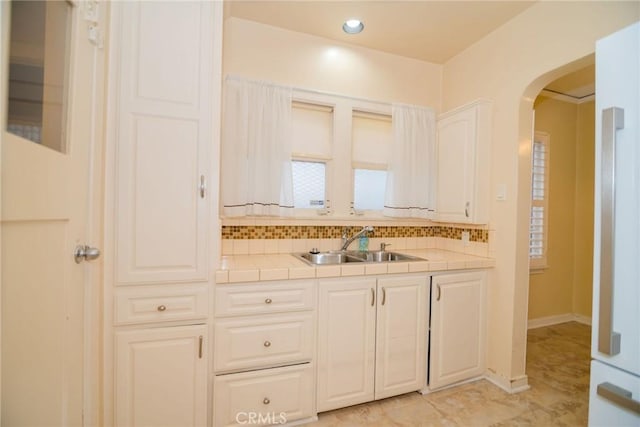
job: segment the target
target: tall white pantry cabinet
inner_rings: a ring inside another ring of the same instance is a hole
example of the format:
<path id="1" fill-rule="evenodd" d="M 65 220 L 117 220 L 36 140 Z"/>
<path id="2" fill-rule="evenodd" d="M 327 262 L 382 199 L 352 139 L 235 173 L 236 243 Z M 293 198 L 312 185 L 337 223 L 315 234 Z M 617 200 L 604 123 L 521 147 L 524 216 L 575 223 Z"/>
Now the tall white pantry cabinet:
<path id="1" fill-rule="evenodd" d="M 217 166 L 213 157 L 219 147 L 222 15 L 222 2 L 112 2 L 111 6 L 107 135 L 105 242 L 105 425 L 162 425 L 207 426 L 209 401 L 211 290 L 215 232 L 217 228 Z"/>

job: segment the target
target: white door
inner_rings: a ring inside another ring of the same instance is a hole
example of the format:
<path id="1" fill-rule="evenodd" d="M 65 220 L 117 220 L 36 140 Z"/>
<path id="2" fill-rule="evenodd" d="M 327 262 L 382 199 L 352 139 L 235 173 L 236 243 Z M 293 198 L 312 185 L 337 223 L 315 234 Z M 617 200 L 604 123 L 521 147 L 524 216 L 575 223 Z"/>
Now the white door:
<path id="1" fill-rule="evenodd" d="M 474 272 L 472 273 L 449 274 L 433 277 L 431 299 L 431 323 L 429 373 L 429 388 L 434 389 L 483 375 L 485 367 L 485 329 L 484 294 L 485 272 Z"/>
<path id="2" fill-rule="evenodd" d="M 376 365 L 375 396 L 376 400 L 421 389 L 426 385 L 426 361 L 427 321 L 428 305 L 425 297 L 428 293 L 427 277 L 406 277 L 378 279 L 378 301 L 376 343 Z"/>
<path id="3" fill-rule="evenodd" d="M 318 404 L 316 409 L 320 412 L 374 400 L 374 394 L 376 293 L 376 279 L 338 279 L 319 282 L 319 308 L 318 381 Z"/>
<path id="4" fill-rule="evenodd" d="M 89 241 L 92 189 L 101 187 L 100 176 L 90 171 L 94 153 L 101 152 L 97 117 L 100 113 L 103 52 L 88 39 L 89 22 L 84 18 L 93 16 L 86 3 L 71 2 L 1 2 L 2 48 L 3 71 L 10 68 L 9 84 L 2 73 L 3 103 L 9 98 L 2 116 L 9 124 L 2 123 L 2 420 L 4 425 L 46 426 L 82 425 L 84 396 L 91 391 L 84 385 L 85 348 L 92 348 L 84 339 L 86 280 L 98 267 L 97 261 L 76 263 L 73 255 L 75 246 L 98 243 Z M 105 11 L 101 9 L 96 16 L 103 20 Z M 14 31 L 9 34 L 9 17 Z M 26 138 L 41 140 L 37 144 Z M 104 27 L 94 22 L 98 29 Z"/>

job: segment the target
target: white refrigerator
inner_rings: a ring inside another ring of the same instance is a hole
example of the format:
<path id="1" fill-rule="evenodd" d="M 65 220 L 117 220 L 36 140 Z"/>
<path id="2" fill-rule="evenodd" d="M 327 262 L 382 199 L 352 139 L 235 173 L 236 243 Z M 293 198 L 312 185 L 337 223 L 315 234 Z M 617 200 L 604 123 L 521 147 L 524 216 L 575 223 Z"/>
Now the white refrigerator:
<path id="1" fill-rule="evenodd" d="M 640 21 L 598 41 L 596 45 L 596 156 L 594 270 L 591 365 L 589 415 L 589 426 L 640 426 L 640 107 Z"/>

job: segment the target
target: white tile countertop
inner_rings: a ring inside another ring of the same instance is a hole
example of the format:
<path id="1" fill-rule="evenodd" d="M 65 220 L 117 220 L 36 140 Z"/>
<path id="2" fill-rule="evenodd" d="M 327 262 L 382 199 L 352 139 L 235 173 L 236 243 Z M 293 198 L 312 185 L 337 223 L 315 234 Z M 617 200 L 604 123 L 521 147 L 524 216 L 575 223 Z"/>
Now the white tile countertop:
<path id="1" fill-rule="evenodd" d="M 407 249 L 396 252 L 421 258 L 425 260 L 404 262 L 364 263 L 340 265 L 311 266 L 289 254 L 241 255 L 228 255 L 222 256 L 220 267 L 216 272 L 216 284 L 229 283 L 295 279 L 387 274 L 419 272 L 430 272 L 452 270 L 484 268 L 491 268 L 495 266 L 495 259 L 438 249 Z"/>

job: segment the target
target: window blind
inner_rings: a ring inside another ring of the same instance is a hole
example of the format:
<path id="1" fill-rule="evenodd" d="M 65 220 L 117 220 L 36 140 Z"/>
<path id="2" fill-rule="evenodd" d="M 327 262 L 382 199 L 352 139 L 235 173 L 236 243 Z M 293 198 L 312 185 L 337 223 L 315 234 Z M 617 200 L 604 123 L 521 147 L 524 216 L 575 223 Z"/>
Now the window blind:
<path id="1" fill-rule="evenodd" d="M 548 206 L 548 136 L 536 135 L 532 149 L 532 198 L 530 224 L 530 235 L 529 254 L 532 268 L 541 267 L 546 265 L 547 218 Z"/>

